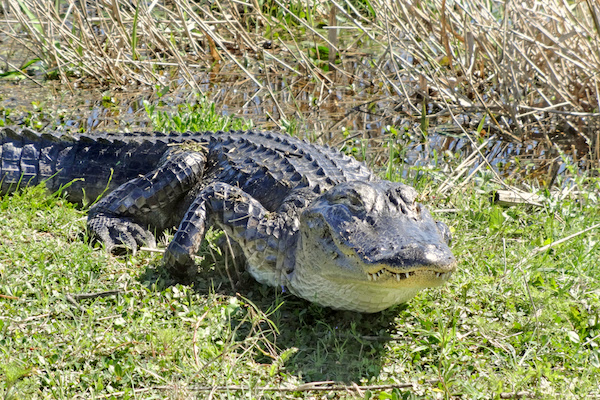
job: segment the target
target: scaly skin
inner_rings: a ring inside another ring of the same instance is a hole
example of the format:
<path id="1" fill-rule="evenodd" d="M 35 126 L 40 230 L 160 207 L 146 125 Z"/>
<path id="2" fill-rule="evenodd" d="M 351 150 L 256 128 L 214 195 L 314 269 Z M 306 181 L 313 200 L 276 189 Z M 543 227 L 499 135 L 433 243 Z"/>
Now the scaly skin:
<path id="1" fill-rule="evenodd" d="M 197 270 L 193 260 L 208 227 L 217 226 L 239 245 L 245 255 L 249 272 L 260 282 L 289 289 L 292 293 L 325 306 L 364 312 L 375 312 L 408 300 L 422 288 L 440 285 L 447 280 L 455 268 L 456 262 L 447 244 L 450 238 L 447 226 L 435 222 L 423 206 L 415 202 L 416 193 L 411 187 L 378 179 L 365 165 L 332 149 L 271 132 L 214 132 L 166 135 L 162 134 L 102 135 L 96 138 L 84 137 L 66 138 L 25 130 L 19 133 L 4 128 L 0 133 L 0 173 L 2 193 L 12 192 L 18 186 L 45 181 L 49 190 L 53 191 L 70 184 L 65 190 L 70 198 L 79 202 L 105 196 L 90 209 L 88 220 L 89 232 L 113 251 L 122 246 L 134 250 L 144 243 L 154 245 L 153 234 L 178 225 L 178 229 L 164 256 L 164 267 L 174 275 L 186 279 L 193 278 Z"/>

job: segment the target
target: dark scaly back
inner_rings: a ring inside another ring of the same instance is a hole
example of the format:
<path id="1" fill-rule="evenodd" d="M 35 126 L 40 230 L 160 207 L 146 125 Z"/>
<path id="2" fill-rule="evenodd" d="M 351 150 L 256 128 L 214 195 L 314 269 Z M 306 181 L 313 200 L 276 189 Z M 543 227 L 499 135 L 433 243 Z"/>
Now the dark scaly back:
<path id="1" fill-rule="evenodd" d="M 369 181 L 377 179 L 364 164 L 331 148 L 310 143 L 297 138 L 272 132 L 252 131 L 239 131 L 235 132 L 219 132 L 208 134 L 209 164 L 207 171 L 209 182 L 224 182 L 237 186 L 255 198 L 269 210 L 276 210 L 291 191 L 295 189 L 308 188 L 317 193 L 321 193 L 338 183 L 353 180 Z"/>
<path id="2" fill-rule="evenodd" d="M 71 184 L 66 191 L 72 201 L 81 202 L 84 192 L 88 199 L 94 200 L 107 189 L 111 191 L 124 182 L 149 172 L 156 168 L 169 145 L 191 141 L 200 143 L 209 150 L 206 183 L 218 181 L 238 186 L 261 202 L 268 209 L 275 210 L 293 189 L 306 187 L 318 194 L 338 183 L 353 180 L 372 180 L 376 179 L 369 169 L 362 163 L 331 148 L 312 144 L 297 138 L 277 133 L 257 131 L 162 133 L 157 132 L 111 133 L 95 132 L 89 136 L 83 135 L 67 136 L 63 135 L 43 134 L 27 129 L 17 132 L 9 128 L 2 128 L 0 132 L 0 176 L 2 193 L 12 192 L 19 186 L 33 185 L 45 181 L 49 191 L 56 191 L 62 186 Z"/>

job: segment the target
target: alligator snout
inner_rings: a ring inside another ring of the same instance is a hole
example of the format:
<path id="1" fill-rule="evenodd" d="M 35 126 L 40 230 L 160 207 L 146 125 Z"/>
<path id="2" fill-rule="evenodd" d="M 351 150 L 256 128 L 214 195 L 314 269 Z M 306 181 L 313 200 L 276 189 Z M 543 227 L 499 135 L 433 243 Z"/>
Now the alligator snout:
<path id="1" fill-rule="evenodd" d="M 389 248 L 382 248 L 374 250 L 365 258 L 373 264 L 378 264 L 387 265 L 402 270 L 402 269 L 424 267 L 437 272 L 450 272 L 455 269 L 456 259 L 448 247 L 445 243 L 431 244 L 410 243 L 401 245 L 394 245 Z"/>

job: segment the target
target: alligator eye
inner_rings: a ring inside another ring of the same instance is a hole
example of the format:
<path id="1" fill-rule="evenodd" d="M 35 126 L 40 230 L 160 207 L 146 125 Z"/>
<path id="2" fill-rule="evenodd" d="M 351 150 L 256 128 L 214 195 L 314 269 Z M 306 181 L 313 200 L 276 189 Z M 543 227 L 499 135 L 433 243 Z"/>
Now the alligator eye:
<path id="1" fill-rule="evenodd" d="M 332 203 L 337 204 L 343 204 L 354 208 L 363 206 L 363 204 L 361 200 L 358 196 L 353 196 L 344 195 L 340 196 L 337 196 L 332 199 Z"/>

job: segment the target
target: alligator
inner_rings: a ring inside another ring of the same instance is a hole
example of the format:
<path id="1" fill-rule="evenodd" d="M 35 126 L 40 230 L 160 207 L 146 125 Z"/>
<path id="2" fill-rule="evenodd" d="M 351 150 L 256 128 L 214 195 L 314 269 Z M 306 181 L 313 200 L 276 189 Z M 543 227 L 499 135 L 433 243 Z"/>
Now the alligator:
<path id="1" fill-rule="evenodd" d="M 365 164 L 330 147 L 322 146 L 280 133 L 261 131 L 114 134 L 106 133 L 73 136 L 3 128 L 0 132 L 0 188 L 3 195 L 22 187 L 44 183 L 50 192 L 62 191 L 71 201 L 83 203 L 96 201 L 89 209 L 87 227 L 90 234 L 112 252 L 125 249 L 133 251 L 144 245 L 155 246 L 156 235 L 178 226 L 164 254 L 163 266 L 172 276 L 185 281 L 193 280 L 199 270 L 194 258 L 209 226 L 219 227 L 244 255 L 249 273 L 259 282 L 287 290 L 297 296 L 324 306 L 367 313 L 377 312 L 407 301 L 423 288 L 439 286 L 448 280 L 456 266 L 456 260 L 449 248 L 450 230 L 445 224 L 435 221 L 425 207 L 416 201 L 417 192 L 408 185 L 379 179 Z"/>

